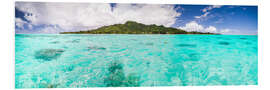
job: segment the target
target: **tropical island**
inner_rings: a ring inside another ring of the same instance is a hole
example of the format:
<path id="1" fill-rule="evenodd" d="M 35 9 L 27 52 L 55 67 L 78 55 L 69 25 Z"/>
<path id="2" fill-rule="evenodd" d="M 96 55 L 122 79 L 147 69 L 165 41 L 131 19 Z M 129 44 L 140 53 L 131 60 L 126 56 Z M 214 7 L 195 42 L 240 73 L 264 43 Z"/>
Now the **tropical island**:
<path id="1" fill-rule="evenodd" d="M 184 30 L 170 27 L 165 27 L 162 25 L 159 26 L 154 24 L 150 25 L 146 25 L 141 23 L 138 23 L 134 21 L 127 21 L 126 23 L 122 24 L 116 24 L 108 26 L 104 26 L 96 29 L 83 31 L 73 32 L 62 32 L 59 34 L 216 34 L 218 33 L 202 32 L 195 32 L 197 31 L 188 32 Z"/>

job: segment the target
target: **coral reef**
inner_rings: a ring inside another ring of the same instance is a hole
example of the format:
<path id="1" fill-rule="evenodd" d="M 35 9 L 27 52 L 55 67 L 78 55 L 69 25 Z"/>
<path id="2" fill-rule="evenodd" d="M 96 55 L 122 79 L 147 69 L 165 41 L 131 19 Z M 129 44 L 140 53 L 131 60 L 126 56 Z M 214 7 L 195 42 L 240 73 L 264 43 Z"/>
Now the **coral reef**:
<path id="1" fill-rule="evenodd" d="M 51 61 L 52 59 L 56 59 L 61 56 L 61 54 L 65 51 L 62 49 L 43 49 L 36 51 L 34 56 L 35 56 L 36 59 L 41 59 L 45 61 Z"/>
<path id="2" fill-rule="evenodd" d="M 125 75 L 123 68 L 123 64 L 122 64 L 117 61 L 113 62 L 109 65 L 108 72 L 109 70 L 109 72 L 108 76 L 104 79 L 104 83 L 109 87 L 136 87 L 140 86 L 139 83 L 139 81 L 140 77 L 134 73 L 127 75 L 127 78 Z"/>

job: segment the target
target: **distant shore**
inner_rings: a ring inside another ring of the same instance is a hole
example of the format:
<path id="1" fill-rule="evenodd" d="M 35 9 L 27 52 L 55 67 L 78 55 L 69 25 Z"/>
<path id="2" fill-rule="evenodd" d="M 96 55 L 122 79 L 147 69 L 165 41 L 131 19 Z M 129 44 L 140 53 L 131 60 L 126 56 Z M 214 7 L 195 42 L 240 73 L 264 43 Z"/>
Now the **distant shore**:
<path id="1" fill-rule="evenodd" d="M 158 26 L 154 24 L 150 25 L 146 25 L 141 23 L 138 23 L 134 21 L 128 21 L 124 24 L 116 24 L 108 26 L 104 26 L 96 29 L 91 30 L 87 30 L 75 32 L 62 32 L 59 34 L 208 34 L 206 35 L 211 34 L 217 35 L 218 33 L 203 32 L 191 31 L 193 32 L 188 32 L 184 30 L 170 27 Z"/>

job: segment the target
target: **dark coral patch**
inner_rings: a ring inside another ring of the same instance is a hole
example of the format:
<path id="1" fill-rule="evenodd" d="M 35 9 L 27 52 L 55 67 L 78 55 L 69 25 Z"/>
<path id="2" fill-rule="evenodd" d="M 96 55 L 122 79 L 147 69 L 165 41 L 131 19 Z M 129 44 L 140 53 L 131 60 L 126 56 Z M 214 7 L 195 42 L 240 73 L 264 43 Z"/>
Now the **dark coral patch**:
<path id="1" fill-rule="evenodd" d="M 183 47 L 196 47 L 198 45 L 194 44 L 178 44 L 178 46 Z"/>
<path id="2" fill-rule="evenodd" d="M 63 71 L 65 72 L 69 72 L 74 70 L 75 66 L 73 65 L 67 65 L 63 66 Z"/>
<path id="3" fill-rule="evenodd" d="M 228 42 L 222 41 L 217 44 L 224 45 L 230 45 L 230 43 Z"/>
<path id="4" fill-rule="evenodd" d="M 140 86 L 139 81 L 140 81 L 140 77 L 136 74 L 134 73 L 132 73 L 130 74 L 126 77 L 124 85 L 127 87 L 136 87 Z"/>
<path id="5" fill-rule="evenodd" d="M 104 79 L 104 83 L 105 83 L 107 87 L 135 87 L 139 86 L 139 81 L 140 77 L 138 75 L 134 74 L 135 73 L 129 74 L 126 78 L 123 68 L 123 64 L 120 63 L 115 61 L 115 62 L 110 63 L 108 70 L 109 72 L 108 76 Z"/>
<path id="6" fill-rule="evenodd" d="M 117 62 L 112 62 L 109 66 L 108 71 L 112 73 L 113 73 L 117 70 L 122 70 L 123 69 L 123 65 L 121 63 Z"/>
<path id="7" fill-rule="evenodd" d="M 123 85 L 125 79 L 125 75 L 124 73 L 122 64 L 118 62 L 113 62 L 109 65 L 108 72 L 109 70 L 109 75 L 104 79 L 104 83 L 109 87 L 119 87 Z"/>
<path id="8" fill-rule="evenodd" d="M 58 41 L 54 41 L 49 43 L 53 44 L 57 44 L 61 42 Z"/>
<path id="9" fill-rule="evenodd" d="M 248 39 L 246 38 L 239 38 L 243 40 Z"/>
<path id="10" fill-rule="evenodd" d="M 248 45 L 253 43 L 249 42 L 246 42 L 247 45 L 248 43 Z"/>
<path id="11" fill-rule="evenodd" d="M 80 41 L 80 39 L 76 39 L 71 41 L 73 43 L 79 43 Z"/>
<path id="12" fill-rule="evenodd" d="M 87 48 L 89 49 L 87 50 L 106 50 L 106 48 L 104 47 L 95 46 L 91 46 Z"/>
<path id="13" fill-rule="evenodd" d="M 68 43 L 79 43 L 80 41 L 80 39 L 75 39 L 70 41 L 65 41 Z"/>
<path id="14" fill-rule="evenodd" d="M 129 39 L 133 41 L 139 41 L 136 39 Z"/>
<path id="15" fill-rule="evenodd" d="M 155 44 L 150 42 L 149 43 L 145 43 L 145 45 L 153 46 Z"/>
<path id="16" fill-rule="evenodd" d="M 193 61 L 199 61 L 199 55 L 195 53 L 188 54 L 189 57 L 188 60 Z"/>
<path id="17" fill-rule="evenodd" d="M 65 51 L 62 49 L 43 49 L 36 51 L 34 56 L 35 56 L 36 59 L 41 59 L 45 61 L 51 61 L 52 59 L 56 59 L 61 56 L 61 54 Z"/>

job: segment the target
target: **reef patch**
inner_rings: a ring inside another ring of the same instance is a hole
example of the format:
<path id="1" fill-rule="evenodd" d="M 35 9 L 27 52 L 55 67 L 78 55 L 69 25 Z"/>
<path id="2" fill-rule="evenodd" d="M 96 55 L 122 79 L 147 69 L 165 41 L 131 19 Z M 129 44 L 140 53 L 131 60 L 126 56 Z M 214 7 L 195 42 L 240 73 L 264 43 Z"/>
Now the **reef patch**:
<path id="1" fill-rule="evenodd" d="M 50 42 L 50 44 L 57 44 L 61 42 L 58 41 L 52 41 L 54 42 Z"/>
<path id="2" fill-rule="evenodd" d="M 79 43 L 80 41 L 80 39 L 76 39 L 71 41 L 73 43 Z"/>
<path id="3" fill-rule="evenodd" d="M 37 51 L 36 50 L 34 57 L 37 59 L 41 59 L 45 61 L 51 61 L 52 59 L 56 59 L 61 56 L 61 54 L 65 51 L 62 49 L 42 49 Z"/>
<path id="4" fill-rule="evenodd" d="M 240 38 L 238 39 L 246 40 L 248 38 Z"/>
<path id="5" fill-rule="evenodd" d="M 230 45 L 230 43 L 228 42 L 222 41 L 217 44 L 224 45 Z"/>
<path id="6" fill-rule="evenodd" d="M 106 50 L 106 48 L 104 47 L 94 46 L 90 46 L 86 49 L 91 50 Z"/>
<path id="7" fill-rule="evenodd" d="M 145 43 L 145 45 L 152 46 L 154 45 L 154 43 L 148 42 L 149 43 Z"/>
<path id="8" fill-rule="evenodd" d="M 115 61 L 111 63 L 110 64 L 108 69 L 109 73 L 108 76 L 104 79 L 104 83 L 105 83 L 107 87 L 136 87 L 140 86 L 139 83 L 140 77 L 136 74 L 134 73 L 130 74 L 129 73 L 126 77 L 123 69 L 123 64 L 119 63 L 121 62 Z"/>
<path id="9" fill-rule="evenodd" d="M 183 47 L 196 47 L 198 45 L 194 44 L 178 44 L 178 46 Z"/>
<path id="10" fill-rule="evenodd" d="M 190 53 L 192 54 L 188 54 L 188 56 L 187 60 L 194 61 L 199 61 L 200 56 L 198 55 L 200 54 L 194 53 Z"/>

